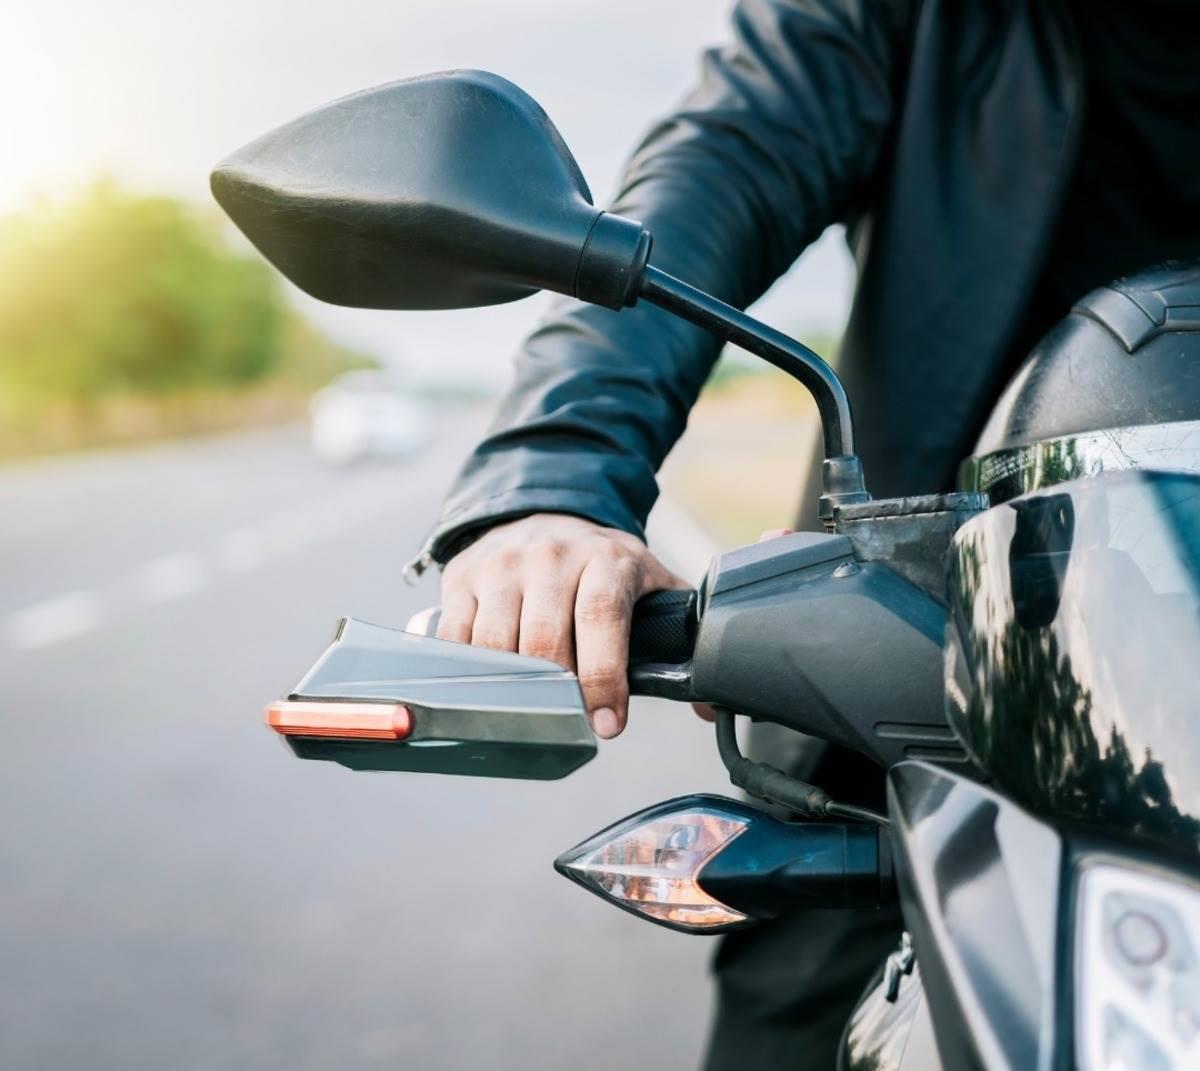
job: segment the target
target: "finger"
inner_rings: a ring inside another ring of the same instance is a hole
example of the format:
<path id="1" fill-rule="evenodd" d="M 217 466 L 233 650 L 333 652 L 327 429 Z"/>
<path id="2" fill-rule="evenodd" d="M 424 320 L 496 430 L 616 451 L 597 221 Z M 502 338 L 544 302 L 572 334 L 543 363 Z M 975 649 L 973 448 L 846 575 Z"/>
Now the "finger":
<path id="1" fill-rule="evenodd" d="M 760 536 L 758 542 L 764 542 L 794 533 L 794 528 L 776 528 L 763 531 Z"/>
<path id="2" fill-rule="evenodd" d="M 519 653 L 549 660 L 573 672 L 575 664 L 574 610 L 578 580 L 578 576 L 569 578 L 541 579 L 532 581 L 523 594 L 519 626 L 518 649 Z"/>
<path id="3" fill-rule="evenodd" d="M 405 627 L 405 631 L 416 635 L 429 636 L 436 634 L 437 627 L 440 622 L 441 608 L 435 605 L 419 611 L 412 615 Z"/>
<path id="4" fill-rule="evenodd" d="M 586 704 L 596 733 L 603 738 L 612 738 L 623 730 L 627 717 L 628 697 L 627 664 L 631 612 L 636 592 L 636 579 L 629 566 L 604 558 L 596 558 L 586 567 L 581 575 L 575 602 L 575 627 L 577 672 Z"/>
<path id="5" fill-rule="evenodd" d="M 514 583 L 481 591 L 476 595 L 477 605 L 470 641 L 474 645 L 502 651 L 517 651 L 522 599 L 521 589 Z"/>
<path id="6" fill-rule="evenodd" d="M 703 720 L 710 723 L 716 721 L 716 711 L 714 707 L 707 703 L 696 702 L 691 704 L 693 710 L 696 715 Z"/>
<path id="7" fill-rule="evenodd" d="M 436 632 L 437 638 L 453 642 L 470 643 L 477 609 L 477 603 L 475 597 L 469 590 L 455 586 L 443 586 L 443 602 Z"/>

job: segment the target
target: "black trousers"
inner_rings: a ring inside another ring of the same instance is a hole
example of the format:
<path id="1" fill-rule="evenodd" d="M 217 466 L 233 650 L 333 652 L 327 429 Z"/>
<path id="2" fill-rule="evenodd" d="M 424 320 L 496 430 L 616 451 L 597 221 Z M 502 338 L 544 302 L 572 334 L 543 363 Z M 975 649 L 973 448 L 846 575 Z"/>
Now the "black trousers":
<path id="1" fill-rule="evenodd" d="M 813 910 L 794 913 L 723 937 L 713 961 L 718 1001 L 703 1071 L 834 1071 L 842 1032 L 871 975 L 896 946 L 903 926 L 898 906 L 872 910 Z M 869 760 L 843 749 L 819 745 L 819 756 L 787 764 L 840 799 L 879 809 L 884 808 L 883 771 Z"/>

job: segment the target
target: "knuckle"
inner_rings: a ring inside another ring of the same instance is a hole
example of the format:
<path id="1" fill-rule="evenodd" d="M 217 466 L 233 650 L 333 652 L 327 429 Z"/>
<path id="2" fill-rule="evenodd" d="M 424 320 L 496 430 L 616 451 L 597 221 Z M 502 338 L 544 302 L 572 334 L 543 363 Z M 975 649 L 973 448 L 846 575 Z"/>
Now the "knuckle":
<path id="1" fill-rule="evenodd" d="M 470 627 L 464 623 L 444 621 L 439 622 L 435 635 L 439 639 L 455 642 L 467 642 L 470 638 Z"/>
<path id="2" fill-rule="evenodd" d="M 524 549 L 518 546 L 507 546 L 497 551 L 494 555 L 490 564 L 495 568 L 507 573 L 511 573 L 520 569 L 523 561 Z"/>
<path id="3" fill-rule="evenodd" d="M 625 610 L 625 600 L 613 589 L 599 589 L 581 595 L 577 600 L 576 609 L 576 618 L 585 623 L 609 623 L 620 618 Z"/>
<path id="4" fill-rule="evenodd" d="M 632 586 L 636 583 L 642 572 L 644 564 L 644 555 L 634 548 L 626 547 L 611 541 L 606 541 L 603 547 L 593 556 L 611 582 Z"/>
<path id="5" fill-rule="evenodd" d="M 464 608 L 444 608 L 437 621 L 435 634 L 438 638 L 462 642 L 470 639 L 473 621 L 473 615 Z"/>
<path id="6" fill-rule="evenodd" d="M 595 540 L 592 557 L 601 561 L 611 564 L 617 563 L 629 557 L 629 550 L 615 539 L 606 536 Z"/>
<path id="7" fill-rule="evenodd" d="M 540 564 L 561 562 L 569 556 L 571 547 L 567 541 L 558 537 L 543 537 L 529 544 L 529 555 Z"/>
<path id="8" fill-rule="evenodd" d="M 443 568 L 441 580 L 441 589 L 444 595 L 467 589 L 470 572 L 469 560 L 461 554 L 451 559 Z"/>
<path id="9" fill-rule="evenodd" d="M 614 578 L 623 588 L 632 588 L 637 586 L 642 574 L 642 568 L 639 560 L 631 556 L 625 556 L 614 562 L 612 567 Z"/>
<path id="10" fill-rule="evenodd" d="M 512 645 L 506 633 L 499 630 L 488 628 L 475 630 L 471 641 L 473 645 L 500 651 L 507 651 L 512 649 Z"/>
<path id="11" fill-rule="evenodd" d="M 535 622 L 522 624 L 521 646 L 528 653 L 541 656 L 558 653 L 564 646 L 563 630 L 551 622 Z"/>
<path id="12" fill-rule="evenodd" d="M 618 695 L 622 693 L 626 685 L 625 667 L 615 660 L 607 660 L 590 666 L 581 674 L 581 680 L 588 689 L 595 692 L 603 692 L 610 695 Z"/>

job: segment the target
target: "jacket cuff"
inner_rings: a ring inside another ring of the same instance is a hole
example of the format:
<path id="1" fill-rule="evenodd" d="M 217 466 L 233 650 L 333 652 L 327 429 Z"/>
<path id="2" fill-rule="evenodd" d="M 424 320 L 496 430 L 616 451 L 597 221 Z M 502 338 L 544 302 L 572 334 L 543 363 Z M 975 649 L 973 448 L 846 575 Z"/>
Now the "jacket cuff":
<path id="1" fill-rule="evenodd" d="M 644 527 L 616 496 L 578 488 L 518 487 L 494 494 L 443 514 L 425 546 L 430 557 L 440 565 L 444 565 L 486 531 L 496 525 L 538 513 L 558 513 L 579 516 L 605 526 L 625 531 L 645 541 Z"/>

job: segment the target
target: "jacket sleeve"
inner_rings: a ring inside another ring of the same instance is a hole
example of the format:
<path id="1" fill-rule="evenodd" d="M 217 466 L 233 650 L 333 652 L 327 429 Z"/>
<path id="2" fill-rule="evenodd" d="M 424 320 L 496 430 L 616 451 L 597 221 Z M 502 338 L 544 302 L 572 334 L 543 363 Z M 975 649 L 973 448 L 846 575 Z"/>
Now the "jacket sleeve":
<path id="1" fill-rule="evenodd" d="M 899 0 L 740 0 L 733 14 L 734 37 L 730 46 L 704 54 L 701 80 L 676 113 L 650 130 L 627 167 L 612 211 L 643 222 L 653 236 L 652 264 L 741 308 L 755 300 L 830 223 L 846 218 L 865 194 L 889 128 L 908 28 L 908 4 Z M 691 409 L 720 349 L 709 334 L 645 303 L 617 312 L 563 300 L 519 351 L 515 378 L 487 435 L 465 463 L 426 550 L 443 563 L 480 530 L 499 521 L 542 511 L 573 513 L 638 535 L 657 496 L 656 470 L 684 429 Z"/>

